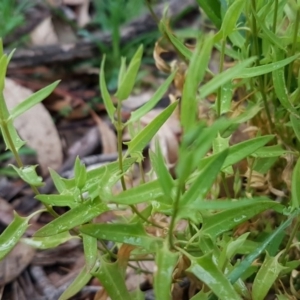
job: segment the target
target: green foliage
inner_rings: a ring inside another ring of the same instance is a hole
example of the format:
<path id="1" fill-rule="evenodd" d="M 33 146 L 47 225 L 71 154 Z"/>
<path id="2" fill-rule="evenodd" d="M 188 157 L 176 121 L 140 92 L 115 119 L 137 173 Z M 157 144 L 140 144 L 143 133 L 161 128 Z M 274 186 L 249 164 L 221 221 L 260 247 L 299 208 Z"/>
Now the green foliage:
<path id="1" fill-rule="evenodd" d="M 127 66 L 125 58 L 121 60 L 115 104 L 108 90 L 104 70 L 105 56 L 102 61 L 99 82 L 108 114 L 117 131 L 118 141 L 118 160 L 89 172 L 77 157 L 74 168 L 74 178 L 64 179 L 51 169 L 50 172 L 58 194 L 40 195 L 37 188 L 42 182 L 35 172 L 34 166 L 24 168 L 18 153 L 23 144 L 12 124 L 15 118 L 48 95 L 56 87 L 55 83 L 43 89 L 9 112 L 4 101 L 2 88 L 9 57 L 2 53 L 0 59 L 0 126 L 7 148 L 15 155 L 18 166 L 13 166 L 21 178 L 32 186 L 38 198 L 55 218 L 36 232 L 33 237 L 24 239 L 24 242 L 41 249 L 54 247 L 72 238 L 82 239 L 86 265 L 60 299 L 67 299 L 73 296 L 93 277 L 97 278 L 112 299 L 134 299 L 125 286 L 125 271 L 131 260 L 153 259 L 157 267 L 154 276 L 154 290 L 157 299 L 171 299 L 172 284 L 186 274 L 193 274 L 190 278 L 201 290 L 190 299 L 265 299 L 270 291 L 282 294 L 279 298 L 295 293 L 289 282 L 283 290 L 277 280 L 284 282 L 299 265 L 290 249 L 295 247 L 294 241 L 299 238 L 300 216 L 300 176 L 299 143 L 300 139 L 299 88 L 299 38 L 300 8 L 295 1 L 238 1 L 197 1 L 199 5 L 220 31 L 200 37 L 193 52 L 170 29 L 165 16 L 160 23 L 160 29 L 165 38 L 172 44 L 187 67 L 183 85 L 181 102 L 175 101 L 154 118 L 147 126 L 133 133 L 124 156 L 122 149 L 122 131 L 127 126 L 132 126 L 154 107 L 176 77 L 178 71 L 176 67 L 148 102 L 134 112 L 125 124 L 121 118 L 122 101 L 128 98 L 133 89 L 142 60 L 143 46 L 139 47 Z M 134 164 L 143 161 L 143 150 L 177 109 L 183 130 L 173 179 L 170 174 L 158 142 L 150 154 L 152 169 L 157 178 L 128 189 L 124 178 Z M 14 220 L 0 236 L 0 257 L 7 255 L 26 231 L 31 216 L 23 218 L 16 215 Z M 130 208 L 133 215 L 125 215 L 109 223 L 95 223 L 93 219 L 108 211 L 121 211 Z M 198 105 L 204 105 L 206 96 L 216 95 L 215 105 L 209 106 L 210 122 L 200 121 L 198 115 Z M 208 71 L 211 52 L 214 46 L 220 51 L 219 74 Z M 243 126 L 252 133 L 246 139 L 232 144 L 231 137 Z M 59 217 L 51 206 L 66 206 L 71 208 Z M 162 225 L 156 219 L 156 213 L 168 216 L 169 222 Z M 117 195 L 113 194 L 112 188 L 120 180 L 123 190 Z M 234 65 L 224 71 L 225 56 L 234 61 Z M 131 247 L 125 258 L 120 254 L 122 247 Z M 243 97 L 237 102 L 231 100 L 238 91 Z M 176 225 L 182 220 L 188 225 L 183 230 Z M 107 241 L 113 242 L 113 251 L 106 246 Z M 139 211 L 136 204 L 143 204 L 143 210 Z M 255 220 L 250 227 L 246 225 L 248 220 Z M 153 228 L 160 233 L 155 236 Z M 241 172 L 246 182 L 242 183 Z"/>
<path id="2" fill-rule="evenodd" d="M 0 3 L 0 38 L 3 38 L 2 39 L 12 32 L 19 26 L 22 25 L 25 20 L 23 15 L 26 10 L 27 9 L 32 5 L 32 1 L 26 0 L 19 1 L 15 0 L 2 0 Z"/>

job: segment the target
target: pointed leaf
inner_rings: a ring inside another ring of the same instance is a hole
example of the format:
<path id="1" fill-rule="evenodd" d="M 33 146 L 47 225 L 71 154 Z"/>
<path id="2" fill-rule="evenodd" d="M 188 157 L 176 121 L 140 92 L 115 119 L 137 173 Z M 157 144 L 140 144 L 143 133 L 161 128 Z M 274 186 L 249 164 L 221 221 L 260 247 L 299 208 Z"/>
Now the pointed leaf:
<path id="1" fill-rule="evenodd" d="M 122 224 L 115 223 L 113 224 L 89 224 L 83 225 L 80 229 L 81 232 L 92 236 L 102 240 L 107 240 L 142 247 L 149 250 L 156 251 L 157 246 L 161 244 L 162 240 L 160 238 L 149 236 L 145 231 L 143 227 L 140 223 Z"/>
<path id="2" fill-rule="evenodd" d="M 119 267 L 118 262 L 112 263 L 107 262 L 103 259 L 101 259 L 101 264 L 99 269 L 95 272 L 93 272 L 93 276 L 97 277 L 101 284 L 104 288 L 112 300 L 122 299 L 123 300 L 132 300 L 131 296 L 129 293 L 125 284 L 125 278 L 122 273 Z"/>
<path id="3" fill-rule="evenodd" d="M 27 111 L 32 107 L 44 100 L 44 99 L 50 95 L 57 86 L 58 85 L 60 81 L 59 80 L 47 86 L 36 92 L 20 103 L 11 110 L 10 118 L 14 120 L 15 119 L 22 114 Z"/>
<path id="4" fill-rule="evenodd" d="M 75 227 L 90 221 L 97 216 L 108 210 L 107 206 L 101 202 L 100 198 L 94 198 L 96 199 L 86 201 L 74 208 L 68 211 L 64 214 L 52 221 L 37 231 L 35 234 L 36 237 L 51 236 L 62 232 L 67 231 Z"/>
<path id="5" fill-rule="evenodd" d="M 237 293 L 234 288 L 229 281 L 225 276 L 221 270 L 217 267 L 213 261 L 211 253 L 198 258 L 191 258 L 191 266 L 186 270 L 192 273 L 199 279 L 206 284 L 217 297 L 222 300 L 241 300 L 241 297 Z"/>
<path id="6" fill-rule="evenodd" d="M 210 35 L 204 39 L 203 42 L 198 41 L 196 48 L 191 59 L 187 73 L 185 79 L 182 95 L 180 113 L 181 111 L 180 119 L 184 130 L 188 130 L 189 128 L 193 127 L 197 119 L 198 106 L 197 99 L 196 101 L 198 87 L 202 80 L 205 74 L 210 58 L 213 45 L 213 35 Z"/>
<path id="7" fill-rule="evenodd" d="M 123 79 L 121 83 L 118 87 L 118 89 L 116 93 L 116 97 L 121 101 L 127 99 L 132 91 L 133 87 L 134 86 L 137 74 L 140 67 L 142 57 L 143 53 L 143 46 L 141 45 L 136 52 L 131 61 L 126 72 L 123 76 Z"/>
<path id="8" fill-rule="evenodd" d="M 114 114 L 116 109 L 114 105 L 110 95 L 108 91 L 105 79 L 104 67 L 105 63 L 106 56 L 104 54 L 101 64 L 100 73 L 99 84 L 105 107 L 107 112 L 109 116 L 111 121 L 114 122 Z"/>
<path id="9" fill-rule="evenodd" d="M 253 283 L 252 290 L 252 295 L 253 299 L 260 300 L 264 300 L 267 295 L 270 289 L 274 283 L 277 278 L 279 274 L 284 268 L 278 261 L 278 257 L 272 257 L 267 253 L 264 261 L 256 275 Z"/>
<path id="10" fill-rule="evenodd" d="M 200 171 L 200 173 L 188 190 L 184 195 L 180 201 L 180 206 L 185 206 L 198 201 L 203 201 L 206 195 L 210 189 L 216 178 L 219 173 L 228 153 L 228 149 L 216 154 L 213 160 Z"/>
<path id="11" fill-rule="evenodd" d="M 128 144 L 128 148 L 127 152 L 125 156 L 126 157 L 132 153 L 142 151 L 154 136 L 160 128 L 172 114 L 177 106 L 178 102 L 175 102 L 170 105 L 163 111 L 150 123 L 129 142 L 126 144 Z"/>
<path id="12" fill-rule="evenodd" d="M 179 252 L 171 252 L 168 248 L 167 244 L 164 243 L 163 247 L 158 250 L 156 256 L 155 263 L 156 261 L 157 270 L 154 276 L 154 290 L 156 299 L 163 299 L 165 300 L 172 299 L 171 293 L 172 277 L 173 272 L 179 257 Z"/>
<path id="13" fill-rule="evenodd" d="M 176 74 L 177 70 L 172 73 L 169 76 L 166 80 L 156 91 L 149 101 L 148 101 L 142 106 L 131 113 L 131 116 L 127 124 L 137 121 L 154 107 L 161 99 L 167 91 Z"/>
<path id="14" fill-rule="evenodd" d="M 28 224 L 29 220 L 29 217 L 27 218 L 20 217 L 15 211 L 14 213 L 14 219 L 2 233 L 1 232 L 0 239 L 0 260 L 2 260 L 14 247 L 19 241 L 29 226 Z"/>

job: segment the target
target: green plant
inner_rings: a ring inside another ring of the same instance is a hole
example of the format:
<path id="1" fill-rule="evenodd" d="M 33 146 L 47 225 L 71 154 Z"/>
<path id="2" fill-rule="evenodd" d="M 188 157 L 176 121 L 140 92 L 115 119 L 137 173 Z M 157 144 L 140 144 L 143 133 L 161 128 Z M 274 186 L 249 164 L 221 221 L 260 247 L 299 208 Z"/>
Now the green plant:
<path id="1" fill-rule="evenodd" d="M 2 0 L 0 3 L 0 36 L 2 39 L 12 32 L 14 30 L 24 22 L 24 12 L 33 4 L 27 0 L 23 1 L 11 0 Z"/>
<path id="2" fill-rule="evenodd" d="M 300 7 L 295 1 L 217 1 L 205 2 L 197 0 L 218 28 L 218 32 L 202 35 L 193 52 L 170 30 L 166 19 L 161 19 L 160 28 L 165 38 L 171 42 L 188 68 L 185 75 L 181 101 L 172 103 L 144 128 L 132 134 L 132 138 L 127 144 L 127 151 L 123 156 L 121 135 L 124 128 L 136 122 L 158 102 L 180 70 L 175 67 L 167 79 L 146 104 L 132 113 L 130 118 L 124 125 L 121 118 L 121 104 L 132 92 L 144 50 L 140 46 L 127 67 L 123 58 L 118 76 L 117 105 L 113 104 L 105 80 L 105 56 L 102 60 L 99 83 L 107 112 L 117 131 L 119 156 L 117 161 L 89 172 L 77 158 L 74 179 L 64 179 L 51 169 L 51 175 L 57 189 L 58 195 L 40 195 L 37 188 L 42 183 L 32 167 L 24 168 L 17 152 L 23 145 L 12 124 L 12 120 L 50 93 L 56 83 L 42 90 L 9 112 L 0 93 L 0 125 L 7 147 L 15 156 L 19 167 L 14 167 L 20 176 L 34 188 L 38 198 L 55 218 L 35 233 L 32 238 L 22 239 L 27 243 L 40 248 L 51 248 L 73 238 L 82 238 L 86 263 L 85 267 L 59 299 L 67 299 L 77 293 L 93 277 L 97 277 L 112 299 L 144 299 L 140 292 L 128 293 L 125 283 L 125 271 L 132 261 L 153 259 L 158 267 L 154 275 L 154 289 L 157 299 L 170 299 L 172 282 L 187 276 L 199 287 L 192 299 L 263 299 L 270 293 L 286 300 L 292 293 L 296 297 L 299 283 L 292 275 L 292 271 L 299 268 L 298 251 L 300 203 L 299 179 L 300 175 L 299 150 L 299 123 L 298 30 Z M 135 163 L 140 164 L 143 158 L 142 151 L 177 107 L 180 112 L 180 120 L 183 128 L 175 179 L 170 175 L 159 147 L 150 154 L 151 162 L 158 179 L 128 189 L 124 177 Z M 29 217 L 25 218 L 16 215 L 14 220 L 0 236 L 0 258 L 4 257 L 20 239 L 28 226 Z M 212 121 L 209 125 L 198 119 L 198 107 L 210 94 L 215 94 L 215 104 L 210 107 Z M 118 211 L 131 208 L 132 213 L 109 223 L 94 223 L 94 218 L 107 211 Z M 242 123 L 255 132 L 244 141 L 231 145 L 228 139 Z M 208 68 L 213 46 L 220 50 L 219 74 L 214 74 Z M 3 90 L 3 80 L 9 58 L 1 52 L 0 67 L 0 90 Z M 247 181 L 243 188 L 237 165 L 243 159 L 248 170 L 243 174 Z M 156 213 L 168 216 L 169 221 L 164 227 L 155 220 Z M 120 180 L 124 191 L 114 196 L 111 189 Z M 57 206 L 68 206 L 69 210 L 60 216 L 53 210 Z M 244 230 L 239 226 L 252 218 L 259 226 L 246 226 Z M 225 71 L 224 63 L 227 57 L 236 63 Z M 232 102 L 234 91 L 240 91 L 241 97 L 237 103 Z M 181 230 L 175 225 L 184 220 L 187 226 Z M 147 233 L 154 226 L 158 235 Z M 106 241 L 114 242 L 113 249 L 108 248 Z M 143 211 L 136 208 L 139 203 L 144 203 Z M 220 187 L 224 187 L 226 196 L 221 196 Z M 173 279 L 175 267 L 177 277 Z"/>

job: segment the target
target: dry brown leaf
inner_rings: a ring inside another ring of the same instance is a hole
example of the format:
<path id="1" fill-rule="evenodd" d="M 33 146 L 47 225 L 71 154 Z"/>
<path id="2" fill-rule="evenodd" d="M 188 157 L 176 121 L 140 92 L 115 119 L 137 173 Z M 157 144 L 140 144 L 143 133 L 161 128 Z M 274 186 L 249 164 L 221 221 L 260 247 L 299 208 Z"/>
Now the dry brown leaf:
<path id="1" fill-rule="evenodd" d="M 53 18 L 49 17 L 45 19 L 37 26 L 35 28 L 30 34 L 31 42 L 34 46 L 43 46 L 57 44 L 58 42 L 58 37 L 55 31 L 54 27 L 52 23 L 52 19 Z"/>
<path id="2" fill-rule="evenodd" d="M 0 261 L 0 286 L 4 285 L 12 281 L 19 276 L 24 269 L 29 265 L 32 260 L 34 256 L 36 251 L 30 246 L 19 242 L 14 248 L 4 259 Z"/>
<path id="3" fill-rule="evenodd" d="M 102 152 L 103 154 L 116 153 L 117 151 L 117 138 L 115 132 L 98 116 L 95 112 L 91 110 L 90 112 L 93 118 L 97 124 L 101 135 L 102 145 Z"/>
<path id="4" fill-rule="evenodd" d="M 58 169 L 62 165 L 63 156 L 61 142 L 58 133 L 50 115 L 41 103 L 39 103 L 26 112 L 19 116 L 14 122 L 14 124 L 22 139 L 26 141 L 27 145 L 36 151 L 39 164 L 44 175 L 48 174 L 48 166 L 54 169 Z M 9 109 L 11 109 L 28 97 L 32 94 L 32 91 L 19 85 L 12 80 L 7 78 L 5 81 L 4 96 L 6 102 Z"/>

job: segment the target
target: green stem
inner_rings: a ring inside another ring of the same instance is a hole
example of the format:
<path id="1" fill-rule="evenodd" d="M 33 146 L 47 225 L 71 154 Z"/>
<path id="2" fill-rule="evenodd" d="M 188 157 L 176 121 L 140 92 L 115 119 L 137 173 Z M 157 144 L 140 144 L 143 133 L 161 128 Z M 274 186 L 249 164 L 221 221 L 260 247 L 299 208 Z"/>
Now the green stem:
<path id="1" fill-rule="evenodd" d="M 220 62 L 219 67 L 219 73 L 222 73 L 224 68 L 225 49 L 226 45 L 226 41 L 225 37 L 222 41 Z M 221 86 L 218 90 L 217 95 L 217 116 L 220 117 L 221 113 L 221 93 L 222 89 Z"/>
<path id="2" fill-rule="evenodd" d="M 124 176 L 123 162 L 122 143 L 122 139 L 123 127 L 121 115 L 121 104 L 122 103 L 118 102 L 117 109 L 117 122 L 116 126 L 117 134 L 117 141 L 118 155 L 119 167 L 121 174 L 121 182 L 122 188 L 125 192 L 126 188 L 127 190 Z"/>
<path id="3" fill-rule="evenodd" d="M 173 207 L 173 213 L 171 217 L 170 227 L 169 228 L 168 237 L 169 245 L 171 249 L 175 249 L 175 247 L 173 237 L 173 232 L 175 227 L 176 219 L 179 209 L 179 202 L 181 194 L 183 184 L 179 184 L 177 190 L 176 198 Z"/>
<path id="4" fill-rule="evenodd" d="M 16 160 L 17 164 L 19 168 L 24 168 L 24 166 L 20 156 L 13 142 L 12 138 L 8 129 L 7 124 L 6 122 L 2 122 L 2 126 L 4 133 L 7 138 L 8 146 L 10 150 L 11 150 Z M 53 208 L 49 205 L 44 203 L 44 205 L 49 213 L 54 217 L 56 218 L 60 216 L 53 210 Z M 40 194 L 36 186 L 30 185 L 31 188 L 35 195 L 39 195 Z"/>
<path id="5" fill-rule="evenodd" d="M 118 101 L 117 110 L 117 121 L 116 125 L 117 135 L 117 141 L 118 155 L 119 167 L 121 174 L 121 183 L 123 191 L 126 191 L 127 189 L 124 176 L 123 159 L 122 145 L 122 141 L 123 125 L 121 117 L 121 103 L 122 102 Z M 132 211 L 144 221 L 152 225 L 161 229 L 165 228 L 149 220 L 142 215 L 134 205 L 130 205 Z"/>
<path id="6" fill-rule="evenodd" d="M 296 53 L 296 49 L 297 41 L 298 31 L 300 20 L 300 11 L 298 7 L 296 14 L 296 19 L 294 29 L 293 39 L 291 53 L 290 51 L 290 56 L 292 56 Z M 287 90 L 290 91 L 292 78 L 293 67 L 293 63 L 290 63 L 289 66 L 288 70 L 287 85 Z"/>
<path id="7" fill-rule="evenodd" d="M 273 32 L 276 33 L 277 15 L 278 17 L 278 0 L 273 1 L 275 2 L 274 10 L 273 23 Z"/>

